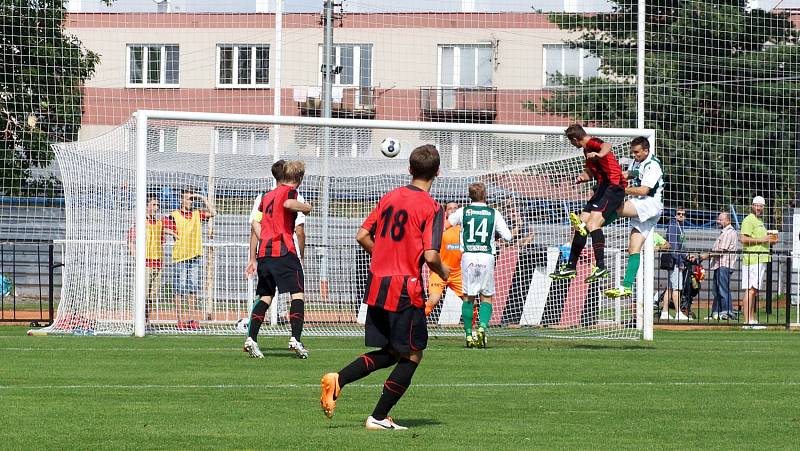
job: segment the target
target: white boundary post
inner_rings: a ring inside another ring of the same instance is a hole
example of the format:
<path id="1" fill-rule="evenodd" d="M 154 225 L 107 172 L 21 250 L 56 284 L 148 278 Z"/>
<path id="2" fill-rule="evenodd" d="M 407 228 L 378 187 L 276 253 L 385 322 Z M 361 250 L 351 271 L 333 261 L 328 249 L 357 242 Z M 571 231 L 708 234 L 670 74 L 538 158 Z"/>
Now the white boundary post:
<path id="1" fill-rule="evenodd" d="M 147 183 L 146 162 L 148 113 L 140 110 L 136 115 L 136 142 L 136 213 L 135 217 L 136 237 L 135 280 L 134 333 L 135 337 L 145 337 L 145 329 L 146 286 L 145 282 L 146 232 L 146 203 Z"/>
<path id="2" fill-rule="evenodd" d="M 641 265 L 642 284 L 643 292 L 642 308 L 637 309 L 637 316 L 643 315 L 643 318 L 637 318 L 637 324 L 642 324 L 643 328 L 643 339 L 649 342 L 653 340 L 653 313 L 654 279 L 655 274 L 654 265 L 654 236 L 652 232 L 646 239 L 643 248 L 643 252 L 642 259 L 640 259 Z M 649 135 L 645 135 L 650 142 L 651 152 L 656 152 L 657 149 L 655 133 L 651 132 Z"/>

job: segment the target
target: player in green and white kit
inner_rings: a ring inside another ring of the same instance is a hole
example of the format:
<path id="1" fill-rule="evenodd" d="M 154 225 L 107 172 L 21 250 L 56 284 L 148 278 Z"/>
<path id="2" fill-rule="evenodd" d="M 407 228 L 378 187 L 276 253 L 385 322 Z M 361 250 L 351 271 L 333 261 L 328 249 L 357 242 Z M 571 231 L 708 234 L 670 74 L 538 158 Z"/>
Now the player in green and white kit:
<path id="1" fill-rule="evenodd" d="M 606 290 L 604 294 L 609 297 L 626 297 L 632 295 L 632 288 L 640 263 L 640 252 L 643 244 L 648 235 L 652 233 L 663 211 L 662 192 L 664 187 L 662 166 L 660 161 L 650 150 L 649 141 L 644 137 L 637 137 L 631 143 L 631 150 L 634 160 L 627 172 L 628 184 L 624 193 L 630 197 L 617 212 L 618 216 L 631 218 L 631 224 L 632 228 L 629 240 L 629 257 L 624 279 L 620 287 Z"/>
<path id="2" fill-rule="evenodd" d="M 461 224 L 461 244 L 463 252 L 461 261 L 464 301 L 462 305 L 462 315 L 464 323 L 467 347 L 478 347 L 482 348 L 486 346 L 486 332 L 492 311 L 492 298 L 494 294 L 494 273 L 496 246 L 495 241 L 496 234 L 506 241 L 510 241 L 513 236 L 500 212 L 486 205 L 486 187 L 483 183 L 477 182 L 469 185 L 469 196 L 472 202 L 467 206 L 459 209 L 449 216 L 448 221 L 454 226 Z M 472 325 L 473 317 L 473 304 L 477 296 L 480 296 L 479 319 L 479 326 L 477 333 L 473 335 Z"/>

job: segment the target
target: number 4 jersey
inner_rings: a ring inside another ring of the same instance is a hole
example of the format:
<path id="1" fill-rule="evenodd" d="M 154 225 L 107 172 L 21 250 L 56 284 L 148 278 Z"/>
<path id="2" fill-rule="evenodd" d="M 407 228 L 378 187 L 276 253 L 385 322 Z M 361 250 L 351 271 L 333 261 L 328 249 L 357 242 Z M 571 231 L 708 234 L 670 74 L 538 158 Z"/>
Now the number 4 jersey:
<path id="1" fill-rule="evenodd" d="M 433 200 L 427 192 L 412 185 L 408 185 L 396 189 L 384 195 L 361 226 L 370 233 L 374 240 L 370 270 L 365 290 L 364 302 L 372 306 L 380 307 L 389 311 L 401 311 L 411 306 L 420 307 L 424 306 L 423 287 L 421 276 L 421 268 L 424 261 L 423 253 L 426 249 L 439 251 L 443 230 L 443 211 L 437 202 Z"/>
<path id="2" fill-rule="evenodd" d="M 480 202 L 475 202 L 454 212 L 448 219 L 453 226 L 461 224 L 461 241 L 463 253 L 483 253 L 492 255 L 496 254 L 495 239 L 496 234 L 506 241 L 510 241 L 513 237 L 502 215 L 496 210 Z"/>

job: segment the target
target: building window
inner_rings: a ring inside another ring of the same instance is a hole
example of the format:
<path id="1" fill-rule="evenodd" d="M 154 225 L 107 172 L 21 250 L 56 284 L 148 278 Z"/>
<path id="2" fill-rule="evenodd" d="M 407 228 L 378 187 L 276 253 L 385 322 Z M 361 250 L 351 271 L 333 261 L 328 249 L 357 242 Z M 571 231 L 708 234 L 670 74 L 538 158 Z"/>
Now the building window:
<path id="1" fill-rule="evenodd" d="M 491 44 L 480 44 L 476 45 L 439 45 L 439 84 L 443 87 L 492 87 L 493 63 L 493 49 Z"/>
<path id="2" fill-rule="evenodd" d="M 339 86 L 356 86 L 367 87 L 371 86 L 372 67 L 372 44 L 338 44 L 334 46 L 334 66 L 341 66 L 340 72 L 334 76 L 333 83 Z M 321 45 L 319 48 L 319 55 L 320 65 L 323 65 L 323 49 Z M 320 73 L 319 83 L 322 82 Z"/>
<path id="3" fill-rule="evenodd" d="M 573 76 L 578 77 L 581 81 L 585 81 L 590 78 L 599 76 L 600 59 L 592 55 L 587 49 L 577 48 L 570 48 L 570 46 L 565 44 L 548 44 L 543 46 L 544 58 L 544 81 L 546 87 L 562 86 L 562 84 L 556 75 Z"/>
<path id="4" fill-rule="evenodd" d="M 257 155 L 265 156 L 269 154 L 269 131 L 265 128 L 242 128 L 220 127 L 216 129 L 216 145 L 215 152 L 221 154 L 234 154 Z"/>
<path id="5" fill-rule="evenodd" d="M 177 87 L 179 83 L 179 45 L 154 44 L 127 45 L 128 86 L 143 87 Z"/>
<path id="6" fill-rule="evenodd" d="M 235 44 L 217 45 L 217 62 L 218 72 L 217 87 L 265 87 L 269 85 L 269 45 Z"/>
<path id="7" fill-rule="evenodd" d="M 149 152 L 177 152 L 178 148 L 178 135 L 176 127 L 152 127 L 147 129 L 147 148 Z"/>

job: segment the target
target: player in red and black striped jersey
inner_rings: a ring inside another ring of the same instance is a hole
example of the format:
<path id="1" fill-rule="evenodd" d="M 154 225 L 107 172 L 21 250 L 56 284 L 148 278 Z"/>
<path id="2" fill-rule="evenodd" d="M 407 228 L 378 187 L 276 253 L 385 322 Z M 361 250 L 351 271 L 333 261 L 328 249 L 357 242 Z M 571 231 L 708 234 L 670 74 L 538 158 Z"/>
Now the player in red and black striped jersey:
<path id="1" fill-rule="evenodd" d="M 579 124 L 573 124 L 566 129 L 565 133 L 572 145 L 583 150 L 585 158 L 584 171 L 576 178 L 576 185 L 594 180 L 597 184 L 594 193 L 579 216 L 571 212 L 570 220 L 576 230 L 572 242 L 569 261 L 549 276 L 554 279 L 571 279 L 576 276 L 577 261 L 587 241 L 587 235 L 591 236 L 595 259 L 595 264 L 585 282 L 593 282 L 609 276 L 604 257 L 605 238 L 602 228 L 604 224 L 612 222 L 617 216 L 617 210 L 623 205 L 627 182 L 622 170 L 612 150 L 612 146 L 598 138 L 590 136 Z"/>
<path id="2" fill-rule="evenodd" d="M 295 349 L 298 357 L 307 358 L 308 354 L 300 341 L 304 322 L 304 274 L 294 243 L 293 236 L 297 212 L 309 213 L 311 205 L 297 201 L 297 188 L 303 180 L 305 168 L 302 161 L 291 161 L 285 164 L 283 182 L 263 195 L 260 207 L 262 213 L 261 232 L 257 249 L 257 268 L 258 282 L 256 292 L 259 300 L 252 309 L 247 338 L 243 348 L 251 357 L 264 358 L 257 343 L 258 332 L 277 289 L 281 292 L 290 292 L 291 302 L 289 317 L 292 336 L 300 346 Z"/>
<path id="3" fill-rule="evenodd" d="M 357 233 L 357 241 L 372 257 L 364 301 L 368 305 L 365 336 L 366 346 L 381 348 L 362 355 L 339 372 L 323 375 L 321 405 L 327 416 L 331 418 L 341 387 L 358 380 L 379 369 L 395 366 L 384 385 L 382 394 L 372 414 L 366 421 L 366 429 L 405 429 L 392 421 L 388 414 L 409 386 L 427 343 L 427 327 L 424 310 L 424 296 L 421 271 L 424 262 L 432 271 L 446 281 L 451 270 L 440 261 L 439 251 L 443 229 L 444 217 L 442 207 L 430 197 L 429 192 L 435 178 L 438 174 L 440 161 L 438 152 L 433 145 L 423 145 L 412 152 L 409 159 L 412 181 L 410 185 L 398 188 L 383 196 Z"/>

